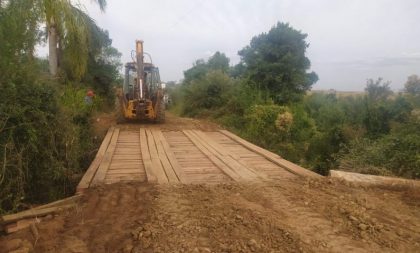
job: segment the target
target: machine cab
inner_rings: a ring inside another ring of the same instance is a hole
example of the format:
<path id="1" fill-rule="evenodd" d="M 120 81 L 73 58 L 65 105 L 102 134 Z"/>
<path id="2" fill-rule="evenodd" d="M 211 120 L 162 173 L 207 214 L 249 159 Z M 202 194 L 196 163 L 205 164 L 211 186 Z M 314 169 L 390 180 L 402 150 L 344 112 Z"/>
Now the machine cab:
<path id="1" fill-rule="evenodd" d="M 137 72 L 135 63 L 130 62 L 125 65 L 125 76 L 123 88 L 124 95 L 127 100 L 140 99 L 138 88 L 136 84 L 137 82 Z M 143 86 L 145 97 L 149 97 L 149 94 L 155 94 L 158 89 L 161 88 L 161 82 L 159 73 L 159 69 L 150 63 L 144 63 L 144 79 L 145 83 Z M 152 96 L 150 96 L 152 99 L 153 100 Z"/>

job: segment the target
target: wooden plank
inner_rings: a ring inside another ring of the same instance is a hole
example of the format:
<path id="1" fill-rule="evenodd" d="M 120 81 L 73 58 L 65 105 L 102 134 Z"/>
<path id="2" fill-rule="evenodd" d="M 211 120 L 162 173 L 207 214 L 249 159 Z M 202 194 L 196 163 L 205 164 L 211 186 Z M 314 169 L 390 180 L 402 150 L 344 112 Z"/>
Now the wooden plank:
<path id="1" fill-rule="evenodd" d="M 136 174 L 116 174 L 112 175 L 106 175 L 108 176 L 104 179 L 107 181 L 112 180 L 123 180 L 138 181 L 142 181 L 144 178 L 144 176 Z"/>
<path id="2" fill-rule="evenodd" d="M 187 183 L 187 178 L 186 180 L 185 174 L 183 170 L 179 164 L 178 161 L 175 156 L 170 147 L 163 134 L 159 129 L 156 133 L 157 138 L 159 139 L 163 148 L 164 152 L 172 167 L 172 168 L 176 175 L 178 179 L 181 183 Z"/>
<path id="3" fill-rule="evenodd" d="M 148 143 L 145 129 L 144 128 L 140 128 L 140 145 L 143 162 L 146 174 L 147 180 L 148 182 L 155 183 L 157 182 L 157 178 L 152 168 L 152 164 L 148 146 Z"/>
<path id="4" fill-rule="evenodd" d="M 346 181 L 363 185 L 380 186 L 397 187 L 420 188 L 420 180 L 414 180 L 392 177 L 363 174 L 352 172 L 341 171 L 335 170 L 330 170 L 330 177 L 335 178 L 341 179 Z"/>
<path id="5" fill-rule="evenodd" d="M 8 234 L 14 233 L 18 231 L 22 230 L 29 227 L 33 224 L 37 222 L 39 222 L 42 220 L 39 218 L 31 218 L 29 219 L 25 219 L 19 220 L 16 222 L 9 224 L 5 226 L 5 232 Z M 12 252 L 16 252 L 14 251 L 9 251 Z"/>
<path id="6" fill-rule="evenodd" d="M 117 174 L 141 174 L 142 172 L 141 170 L 137 168 L 138 169 L 134 169 L 126 168 L 128 169 L 123 168 L 125 169 L 120 169 L 108 170 L 107 177 L 108 175 Z"/>
<path id="7" fill-rule="evenodd" d="M 107 150 L 99 167 L 95 176 L 92 181 L 93 186 L 94 185 L 99 184 L 105 179 L 106 174 L 111 162 L 112 158 L 116 145 L 119 135 L 120 129 L 116 128 L 111 139 L 111 141 Z"/>
<path id="8" fill-rule="evenodd" d="M 290 162 L 282 158 L 276 154 L 255 145 L 241 138 L 226 130 L 220 130 L 220 132 L 250 150 L 259 154 L 263 156 L 267 159 L 294 174 L 305 177 L 319 178 L 323 178 L 322 176 L 316 173 L 299 166 L 299 165 Z"/>
<path id="9" fill-rule="evenodd" d="M 112 136 L 114 131 L 114 127 L 110 127 L 106 135 L 103 140 L 99 149 L 95 157 L 95 158 L 85 173 L 78 185 L 76 189 L 76 192 L 82 192 L 84 188 L 85 189 L 88 188 L 92 181 L 102 161 L 103 157 L 105 153 L 108 148 Z"/>
<path id="10" fill-rule="evenodd" d="M 31 209 L 14 214 L 6 215 L 2 216 L 1 218 L 1 222 L 2 224 L 6 224 L 18 221 L 19 220 L 36 217 L 49 215 L 48 214 L 60 212 L 64 210 L 75 206 L 75 204 L 66 204 L 68 205 L 64 205 L 53 207 L 51 207 L 39 209 Z"/>
<path id="11" fill-rule="evenodd" d="M 61 206 L 71 204 L 77 204 L 81 198 L 83 196 L 81 195 L 76 195 L 74 196 L 73 196 L 56 201 L 43 205 L 32 208 L 33 210 L 40 209 L 48 208 L 53 207 Z"/>
<path id="12" fill-rule="evenodd" d="M 246 180 L 255 180 L 259 177 L 263 179 L 268 179 L 267 175 L 263 173 L 255 171 L 253 168 L 249 167 L 244 164 L 240 163 L 239 159 L 236 155 L 232 154 L 222 146 L 215 142 L 201 131 L 194 130 L 193 133 L 194 133 L 211 147 L 213 148 L 213 150 L 219 154 L 218 156 L 222 158 L 227 164 Z"/>
<path id="13" fill-rule="evenodd" d="M 194 143 L 199 150 L 204 154 L 219 168 L 227 175 L 235 181 L 240 181 L 243 179 L 237 174 L 221 160 L 215 156 L 212 152 L 210 152 L 206 146 L 202 144 L 202 142 L 188 130 L 183 130 L 184 134 Z"/>
<path id="14" fill-rule="evenodd" d="M 165 151 L 163 147 L 159 133 L 161 131 L 157 130 L 152 130 L 151 133 L 155 142 L 159 158 L 164 169 L 169 182 L 172 183 L 179 183 L 180 181 L 175 173 L 174 169 L 173 169 L 171 164 L 168 159 Z"/>
<path id="15" fill-rule="evenodd" d="M 159 158 L 157 150 L 155 141 L 152 134 L 150 130 L 146 130 L 147 142 L 150 154 L 151 159 L 151 163 L 153 171 L 156 176 L 158 184 L 159 183 L 168 183 L 169 181 L 161 162 Z"/>

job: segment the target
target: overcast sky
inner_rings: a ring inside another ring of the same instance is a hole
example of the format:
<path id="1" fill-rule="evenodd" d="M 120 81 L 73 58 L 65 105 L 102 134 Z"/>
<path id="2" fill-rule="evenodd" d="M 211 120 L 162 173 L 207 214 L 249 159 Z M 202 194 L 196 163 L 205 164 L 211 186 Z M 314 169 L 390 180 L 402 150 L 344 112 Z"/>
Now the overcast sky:
<path id="1" fill-rule="evenodd" d="M 108 30 L 115 46 L 123 55 L 123 62 L 129 61 L 135 39 L 143 39 L 146 52 L 152 55 L 154 63 L 159 66 L 162 80 L 168 81 L 182 79 L 184 70 L 190 67 L 196 59 L 207 58 L 217 51 L 224 52 L 231 60 L 231 64 L 236 64 L 239 60 L 237 52 L 249 43 L 252 37 L 268 30 L 278 21 L 288 22 L 296 29 L 308 34 L 307 40 L 310 44 L 307 54 L 312 63 L 312 68 L 321 78 L 312 89 L 363 90 L 367 78 L 381 77 L 392 82 L 391 87 L 396 90 L 401 89 L 408 75 L 420 73 L 420 0 L 414 0 L 152 0 L 108 0 L 108 5 L 105 13 L 101 13 L 89 0 L 82 0 L 86 5 L 88 12 L 100 26 Z"/>

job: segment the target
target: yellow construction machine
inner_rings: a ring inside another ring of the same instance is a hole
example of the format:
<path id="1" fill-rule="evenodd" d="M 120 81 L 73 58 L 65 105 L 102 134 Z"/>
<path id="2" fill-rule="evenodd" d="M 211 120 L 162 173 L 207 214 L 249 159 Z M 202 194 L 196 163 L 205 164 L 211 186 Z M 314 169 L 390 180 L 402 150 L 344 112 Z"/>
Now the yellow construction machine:
<path id="1" fill-rule="evenodd" d="M 125 66 L 125 77 L 122 92 L 119 96 L 124 118 L 131 120 L 146 120 L 159 123 L 164 122 L 165 118 L 165 107 L 164 96 L 158 68 L 153 65 L 151 58 L 149 54 L 150 62 L 144 62 L 144 55 L 148 54 L 143 51 L 143 41 L 137 39 L 136 43 L 135 58 L 132 51 L 133 62 L 128 62 Z"/>

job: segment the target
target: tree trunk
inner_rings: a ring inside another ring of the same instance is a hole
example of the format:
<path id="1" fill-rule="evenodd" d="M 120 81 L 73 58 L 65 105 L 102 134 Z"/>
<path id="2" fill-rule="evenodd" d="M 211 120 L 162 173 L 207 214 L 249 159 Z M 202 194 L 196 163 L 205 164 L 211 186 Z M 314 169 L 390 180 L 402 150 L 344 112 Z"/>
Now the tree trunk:
<path id="1" fill-rule="evenodd" d="M 49 51 L 49 67 L 50 73 L 53 77 L 57 76 L 58 69 L 58 65 L 57 44 L 57 32 L 55 23 L 53 19 L 51 19 L 51 21 L 49 25 L 48 26 L 48 31 Z"/>

